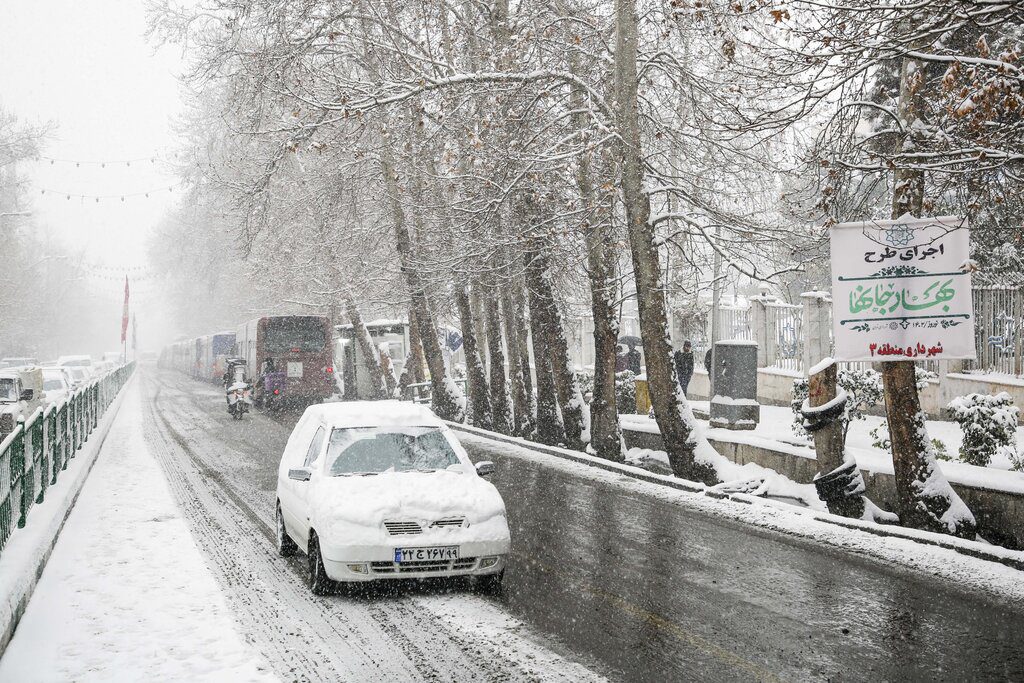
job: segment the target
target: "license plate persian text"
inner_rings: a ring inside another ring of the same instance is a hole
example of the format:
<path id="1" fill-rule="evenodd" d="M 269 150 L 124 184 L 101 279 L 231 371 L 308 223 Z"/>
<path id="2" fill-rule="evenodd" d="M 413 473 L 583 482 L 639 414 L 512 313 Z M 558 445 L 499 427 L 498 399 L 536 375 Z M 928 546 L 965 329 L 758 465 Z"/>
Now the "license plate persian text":
<path id="1" fill-rule="evenodd" d="M 459 558 L 459 546 L 447 546 L 442 547 L 400 548 L 396 548 L 394 552 L 394 562 L 400 564 L 404 562 L 422 562 L 455 560 Z"/>

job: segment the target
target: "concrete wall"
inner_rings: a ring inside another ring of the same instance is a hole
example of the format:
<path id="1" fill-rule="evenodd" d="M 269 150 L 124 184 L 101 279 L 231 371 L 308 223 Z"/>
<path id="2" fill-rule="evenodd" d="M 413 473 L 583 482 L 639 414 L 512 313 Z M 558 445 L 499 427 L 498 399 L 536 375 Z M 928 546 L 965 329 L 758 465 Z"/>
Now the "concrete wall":
<path id="1" fill-rule="evenodd" d="M 951 485 L 976 517 L 979 535 L 989 541 L 1013 549 L 1024 549 L 1024 495 L 950 481 Z M 740 465 L 751 462 L 774 470 L 796 482 L 806 484 L 812 483 L 818 467 L 813 452 L 808 449 L 774 449 L 742 442 L 710 439 L 712 446 L 721 454 Z M 868 497 L 883 509 L 894 510 L 896 501 L 895 482 L 893 474 L 875 473 L 862 469 Z M 636 431 L 623 428 L 623 435 L 628 447 L 637 447 L 655 450 L 664 450 L 661 434 Z"/>
<path id="2" fill-rule="evenodd" d="M 759 368 L 757 398 L 762 405 L 789 406 L 791 401 L 793 380 L 801 375 L 797 373 L 773 368 Z M 688 388 L 687 397 L 692 400 L 708 400 L 709 382 L 708 376 L 702 367 L 696 369 Z"/>

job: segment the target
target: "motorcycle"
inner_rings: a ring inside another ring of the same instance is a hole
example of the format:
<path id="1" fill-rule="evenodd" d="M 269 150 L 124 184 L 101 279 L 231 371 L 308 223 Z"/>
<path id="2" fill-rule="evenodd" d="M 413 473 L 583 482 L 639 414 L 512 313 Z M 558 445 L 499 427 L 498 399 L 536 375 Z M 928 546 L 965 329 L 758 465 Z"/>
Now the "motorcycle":
<path id="1" fill-rule="evenodd" d="M 227 359 L 228 367 L 224 377 L 224 384 L 229 413 L 235 420 L 241 420 L 252 404 L 252 387 L 245 378 L 246 368 L 244 360 L 240 359 Z"/>
<path id="2" fill-rule="evenodd" d="M 241 420 L 244 415 L 252 404 L 251 391 L 251 386 L 245 382 L 236 382 L 226 389 L 229 412 L 235 420 Z"/>

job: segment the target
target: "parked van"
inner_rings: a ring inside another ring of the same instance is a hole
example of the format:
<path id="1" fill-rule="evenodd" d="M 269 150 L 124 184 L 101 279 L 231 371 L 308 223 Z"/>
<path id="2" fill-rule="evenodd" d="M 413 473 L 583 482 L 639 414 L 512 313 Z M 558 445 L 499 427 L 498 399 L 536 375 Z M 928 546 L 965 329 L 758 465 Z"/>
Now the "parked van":
<path id="1" fill-rule="evenodd" d="M 43 405 L 44 396 L 43 387 L 44 383 L 42 369 L 38 367 L 30 367 L 12 368 L 0 370 L 0 440 L 13 431 L 18 422 L 30 417 L 35 410 Z"/>

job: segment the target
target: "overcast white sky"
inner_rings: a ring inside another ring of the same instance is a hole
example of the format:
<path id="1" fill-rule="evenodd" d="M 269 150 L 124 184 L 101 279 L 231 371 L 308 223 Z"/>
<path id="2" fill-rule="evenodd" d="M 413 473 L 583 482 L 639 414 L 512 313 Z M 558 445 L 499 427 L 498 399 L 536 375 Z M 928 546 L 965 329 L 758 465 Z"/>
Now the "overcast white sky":
<path id="1" fill-rule="evenodd" d="M 153 49 L 144 36 L 146 25 L 142 0 L 0 0 L 0 104 L 26 121 L 53 122 L 57 128 L 43 153 L 52 158 L 87 161 L 104 161 L 168 155 L 174 149 L 173 120 L 180 110 L 179 87 L 176 77 L 182 67 L 178 48 Z M 167 187 L 177 181 L 161 163 L 133 162 L 131 166 L 53 163 L 44 160 L 22 167 L 35 183 L 32 208 L 35 218 L 70 245 L 86 249 L 87 259 L 117 270 L 145 265 L 145 245 L 149 234 L 175 197 L 165 189 L 150 196 L 119 199 L 120 195 Z M 89 287 L 116 300 L 123 285 L 93 277 Z M 148 293 L 145 280 L 133 287 L 137 302 L 144 303 Z M 65 194 L 116 195 L 115 199 L 67 199 Z"/>

